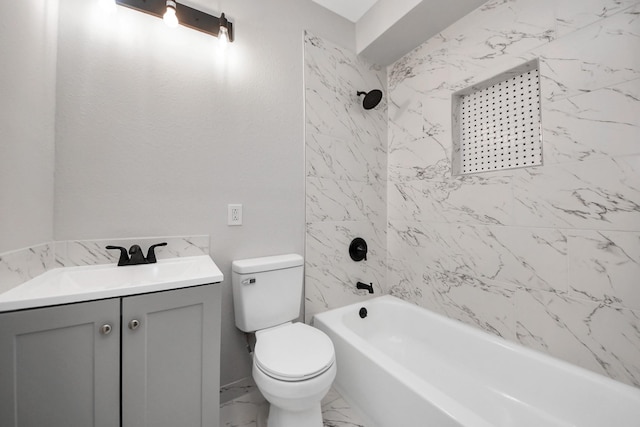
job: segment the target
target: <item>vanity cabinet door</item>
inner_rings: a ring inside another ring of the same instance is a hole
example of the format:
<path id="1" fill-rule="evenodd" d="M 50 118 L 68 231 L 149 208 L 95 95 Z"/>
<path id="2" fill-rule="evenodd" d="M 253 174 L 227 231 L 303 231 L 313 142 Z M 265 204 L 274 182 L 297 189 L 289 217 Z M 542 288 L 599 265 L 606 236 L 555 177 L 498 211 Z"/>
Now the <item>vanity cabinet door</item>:
<path id="1" fill-rule="evenodd" d="M 122 427 L 219 427 L 219 359 L 220 337 L 220 287 L 215 284 L 123 298 L 122 313 Z"/>
<path id="2" fill-rule="evenodd" d="M 0 313 L 0 425 L 8 427 L 68 427 L 72 426 L 117 427 L 119 423 L 119 407 L 120 299 L 113 299 L 5 313 Z"/>

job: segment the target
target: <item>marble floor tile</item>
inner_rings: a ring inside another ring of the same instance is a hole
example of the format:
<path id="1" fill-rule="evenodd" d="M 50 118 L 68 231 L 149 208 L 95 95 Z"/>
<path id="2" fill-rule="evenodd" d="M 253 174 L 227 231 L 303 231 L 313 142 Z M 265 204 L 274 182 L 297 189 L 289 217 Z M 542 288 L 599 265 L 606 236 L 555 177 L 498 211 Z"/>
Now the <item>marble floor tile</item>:
<path id="1" fill-rule="evenodd" d="M 220 427 L 268 427 L 266 423 L 266 419 L 268 412 L 268 405 L 258 390 L 256 389 L 247 394 L 222 404 L 220 414 Z M 323 427 L 364 427 L 363 418 L 356 409 L 351 407 L 341 395 L 337 391 L 332 388 L 322 401 Z"/>
<path id="2" fill-rule="evenodd" d="M 258 415 L 263 412 L 263 407 L 267 406 L 259 391 L 255 390 L 252 392 L 222 404 L 220 410 L 220 427 L 258 427 Z"/>
<path id="3" fill-rule="evenodd" d="M 343 397 L 335 390 L 332 388 L 322 401 L 323 427 L 365 427 L 364 418 L 355 408 L 351 407 Z"/>
<path id="4" fill-rule="evenodd" d="M 220 394 L 220 399 L 221 405 L 250 393 L 257 391 L 257 387 L 255 383 L 251 377 L 247 377 L 240 380 L 230 384 L 221 387 Z"/>

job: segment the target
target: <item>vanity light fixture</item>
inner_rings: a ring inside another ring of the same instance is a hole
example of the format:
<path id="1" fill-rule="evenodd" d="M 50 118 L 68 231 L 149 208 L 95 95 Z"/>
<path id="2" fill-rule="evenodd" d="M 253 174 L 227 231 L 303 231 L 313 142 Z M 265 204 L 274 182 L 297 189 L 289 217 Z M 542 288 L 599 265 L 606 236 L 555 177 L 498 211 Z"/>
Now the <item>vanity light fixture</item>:
<path id="1" fill-rule="evenodd" d="M 181 25 L 218 37 L 222 43 L 233 42 L 234 38 L 233 28 L 233 24 L 227 20 L 223 12 L 220 17 L 213 16 L 206 13 L 182 4 L 178 3 L 174 0 L 115 0 L 116 4 L 155 16 L 164 20 L 168 26 L 173 27 Z"/>

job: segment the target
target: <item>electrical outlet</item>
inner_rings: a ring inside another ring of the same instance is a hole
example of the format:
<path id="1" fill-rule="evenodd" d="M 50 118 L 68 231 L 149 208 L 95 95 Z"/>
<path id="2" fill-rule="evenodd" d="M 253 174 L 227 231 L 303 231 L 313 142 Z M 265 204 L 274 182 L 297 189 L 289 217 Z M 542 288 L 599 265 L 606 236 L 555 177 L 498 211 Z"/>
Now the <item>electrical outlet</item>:
<path id="1" fill-rule="evenodd" d="M 228 225 L 242 225 L 242 204 L 228 204 Z"/>

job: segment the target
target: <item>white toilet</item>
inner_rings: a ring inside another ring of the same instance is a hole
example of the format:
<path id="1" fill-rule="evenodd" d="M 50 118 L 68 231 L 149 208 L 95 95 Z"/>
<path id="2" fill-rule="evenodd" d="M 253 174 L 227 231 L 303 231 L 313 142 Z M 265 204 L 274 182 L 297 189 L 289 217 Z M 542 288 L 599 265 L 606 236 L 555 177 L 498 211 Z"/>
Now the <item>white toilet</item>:
<path id="1" fill-rule="evenodd" d="M 303 323 L 292 323 L 299 315 L 303 286 L 303 257 L 292 254 L 251 259 L 237 260 L 232 263 L 232 281 L 236 326 L 244 332 L 256 332 L 256 343 L 253 358 L 253 377 L 259 389 L 270 404 L 268 422 L 268 427 L 322 427 L 321 400 L 328 392 L 336 375 L 336 368 L 334 348 L 330 338 L 321 331 Z"/>

